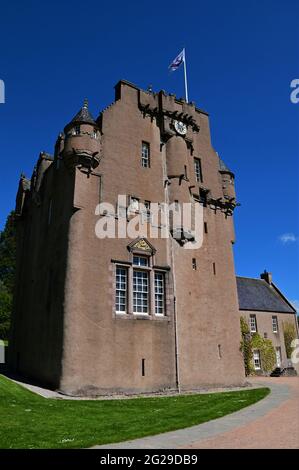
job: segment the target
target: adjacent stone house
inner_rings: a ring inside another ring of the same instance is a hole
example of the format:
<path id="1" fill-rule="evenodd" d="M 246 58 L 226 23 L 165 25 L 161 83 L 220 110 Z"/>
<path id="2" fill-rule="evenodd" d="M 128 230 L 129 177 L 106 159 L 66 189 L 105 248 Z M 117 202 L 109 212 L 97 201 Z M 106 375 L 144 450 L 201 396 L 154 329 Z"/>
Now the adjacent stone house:
<path id="1" fill-rule="evenodd" d="M 273 282 L 271 273 L 265 271 L 259 279 L 243 277 L 237 277 L 237 285 L 240 315 L 247 319 L 249 329 L 251 334 L 258 333 L 262 338 L 266 338 L 272 341 L 276 356 L 276 366 L 280 368 L 286 368 L 292 366 L 291 360 L 287 357 L 284 336 L 284 327 L 288 324 L 293 325 L 297 338 L 298 336 L 298 325 L 296 315 L 296 311 L 289 301 L 288 301 Z M 257 373 L 263 373 L 259 349 L 253 350 L 253 366 Z M 295 367 L 299 373 L 298 365 Z"/>

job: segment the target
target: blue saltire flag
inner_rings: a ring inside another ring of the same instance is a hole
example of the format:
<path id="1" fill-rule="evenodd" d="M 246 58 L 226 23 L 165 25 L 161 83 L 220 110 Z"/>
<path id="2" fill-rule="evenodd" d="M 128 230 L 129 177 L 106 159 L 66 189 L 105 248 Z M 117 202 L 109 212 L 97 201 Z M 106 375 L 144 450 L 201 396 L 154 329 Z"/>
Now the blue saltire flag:
<path id="1" fill-rule="evenodd" d="M 169 66 L 169 68 L 172 72 L 173 71 L 177 70 L 184 61 L 185 59 L 184 49 L 183 49 L 172 62 Z"/>

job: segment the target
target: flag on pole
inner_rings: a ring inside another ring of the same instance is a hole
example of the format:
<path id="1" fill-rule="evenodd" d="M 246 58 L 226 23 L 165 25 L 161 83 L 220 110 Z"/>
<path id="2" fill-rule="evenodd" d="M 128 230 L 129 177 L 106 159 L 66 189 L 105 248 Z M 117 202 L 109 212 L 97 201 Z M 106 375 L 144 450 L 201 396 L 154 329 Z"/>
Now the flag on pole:
<path id="1" fill-rule="evenodd" d="M 169 66 L 170 71 L 175 71 L 179 68 L 182 63 L 184 64 L 184 73 L 185 91 L 185 97 L 187 104 L 188 102 L 188 92 L 187 77 L 186 64 L 185 47 L 177 56 L 172 62 Z"/>
<path id="2" fill-rule="evenodd" d="M 180 66 L 185 60 L 185 50 L 183 49 L 172 62 L 169 66 L 169 68 L 172 72 L 173 71 L 177 70 Z"/>

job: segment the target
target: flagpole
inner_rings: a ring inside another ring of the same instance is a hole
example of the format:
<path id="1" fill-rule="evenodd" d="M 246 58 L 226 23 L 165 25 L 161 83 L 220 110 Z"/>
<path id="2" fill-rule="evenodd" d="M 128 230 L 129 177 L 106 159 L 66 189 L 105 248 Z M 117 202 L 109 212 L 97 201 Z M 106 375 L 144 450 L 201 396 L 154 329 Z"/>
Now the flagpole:
<path id="1" fill-rule="evenodd" d="M 183 54 L 184 60 L 184 74 L 185 90 L 185 98 L 187 103 L 189 102 L 188 97 L 188 93 L 187 80 L 186 63 L 185 48 L 183 49 L 184 55 Z"/>

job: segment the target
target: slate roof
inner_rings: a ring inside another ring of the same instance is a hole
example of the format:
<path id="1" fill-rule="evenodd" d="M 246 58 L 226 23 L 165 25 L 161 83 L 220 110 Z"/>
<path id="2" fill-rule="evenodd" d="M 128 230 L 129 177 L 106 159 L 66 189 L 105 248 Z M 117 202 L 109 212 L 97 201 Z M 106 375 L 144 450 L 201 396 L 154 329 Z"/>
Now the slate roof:
<path id="1" fill-rule="evenodd" d="M 220 171 L 232 173 L 230 174 L 234 174 L 233 173 L 226 165 L 223 160 L 219 157 L 219 165 Z"/>
<path id="2" fill-rule="evenodd" d="M 89 123 L 93 125 L 95 125 L 96 124 L 94 119 L 88 109 L 88 101 L 84 99 L 84 103 L 82 108 L 81 109 L 72 120 L 71 123 Z"/>
<path id="3" fill-rule="evenodd" d="M 264 279 L 258 279 L 242 277 L 237 276 L 237 287 L 239 303 L 239 310 L 266 311 L 284 313 L 295 313 L 295 311 L 288 303 L 273 284 L 269 285 Z"/>

